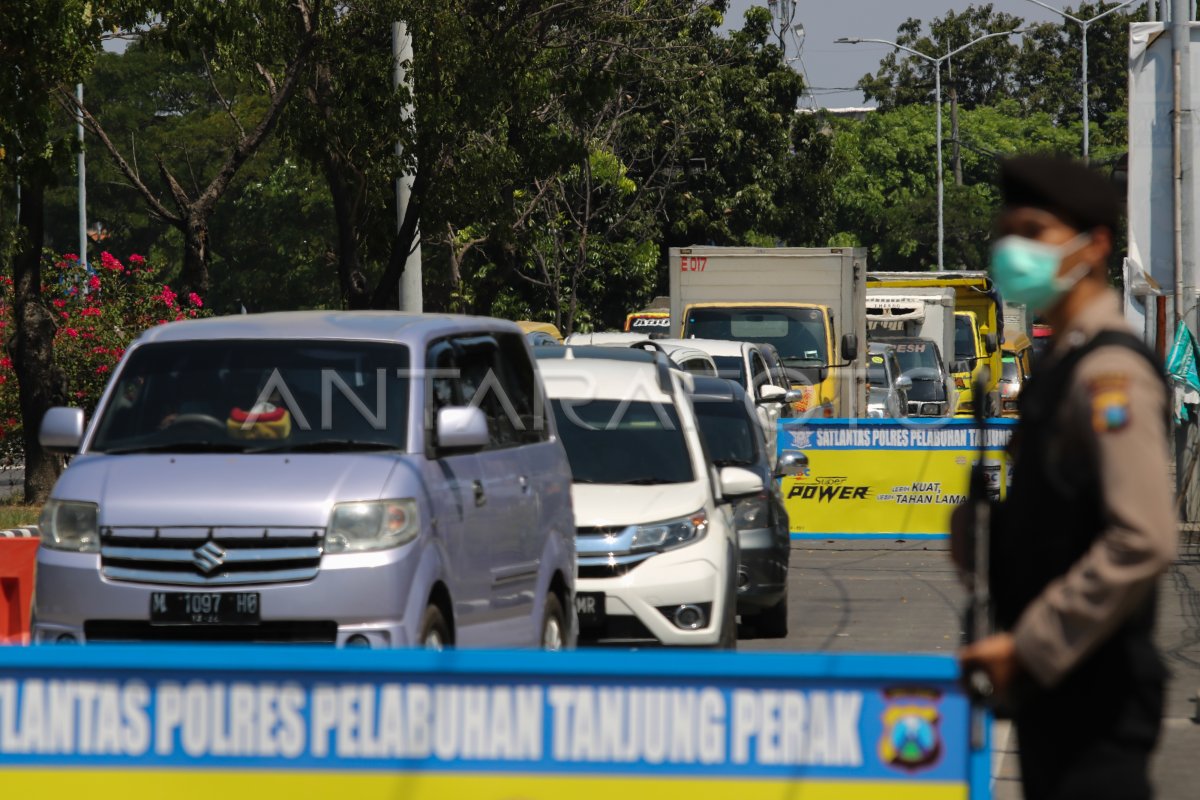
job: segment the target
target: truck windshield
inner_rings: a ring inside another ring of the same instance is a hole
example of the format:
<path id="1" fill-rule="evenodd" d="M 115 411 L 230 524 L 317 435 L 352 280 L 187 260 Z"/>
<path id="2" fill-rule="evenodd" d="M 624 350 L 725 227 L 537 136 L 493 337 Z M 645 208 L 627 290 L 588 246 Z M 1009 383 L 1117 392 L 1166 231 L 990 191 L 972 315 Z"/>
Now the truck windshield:
<path id="1" fill-rule="evenodd" d="M 776 348 L 785 366 L 823 366 L 828 364 L 826 341 L 826 315 L 822 309 L 766 306 L 756 307 L 702 307 L 689 309 L 684 336 L 688 337 L 773 344 Z"/>
<path id="2" fill-rule="evenodd" d="M 401 345 L 368 342 L 279 340 L 212 340 L 147 344 L 134 351 L 118 375 L 105 407 L 100 411 L 97 433 L 89 449 L 94 452 L 330 452 L 373 449 L 402 450 L 406 447 L 409 397 L 409 350 Z"/>
<path id="3" fill-rule="evenodd" d="M 575 483 L 650 485 L 691 482 L 694 478 L 686 440 L 675 410 L 671 405 L 641 401 L 552 399 L 551 403 L 556 419 L 558 433 L 564 445 Z"/>
<path id="4" fill-rule="evenodd" d="M 939 374 L 936 350 L 936 345 L 930 342 L 903 342 L 896 344 L 894 350 L 900 365 L 901 373 L 915 379 L 920 378 L 937 378 Z"/>

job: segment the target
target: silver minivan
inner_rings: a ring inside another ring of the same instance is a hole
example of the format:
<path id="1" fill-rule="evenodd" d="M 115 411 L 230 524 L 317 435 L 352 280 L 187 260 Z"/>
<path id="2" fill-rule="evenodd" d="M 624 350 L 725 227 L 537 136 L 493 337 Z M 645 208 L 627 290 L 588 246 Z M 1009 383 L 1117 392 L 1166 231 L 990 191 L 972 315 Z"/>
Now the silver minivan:
<path id="1" fill-rule="evenodd" d="M 528 345 L 516 324 L 492 319 L 374 312 L 291 312 L 185 321 L 150 329 L 128 348 L 85 431 L 83 411 L 58 407 L 45 415 L 40 434 L 44 446 L 73 456 L 42 514 L 33 633 L 36 642 L 171 641 L 311 642 L 364 647 L 527 646 L 557 649 L 575 643 L 575 551 L 570 469 L 550 416 L 542 414 L 541 387 Z"/>

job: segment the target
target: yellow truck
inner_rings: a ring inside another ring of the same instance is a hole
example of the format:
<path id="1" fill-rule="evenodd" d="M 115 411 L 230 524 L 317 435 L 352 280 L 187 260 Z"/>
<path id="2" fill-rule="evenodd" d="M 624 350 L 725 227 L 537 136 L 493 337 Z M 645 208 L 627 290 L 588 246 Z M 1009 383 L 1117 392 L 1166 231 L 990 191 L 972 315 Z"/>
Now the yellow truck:
<path id="1" fill-rule="evenodd" d="M 849 248 L 787 248 L 691 247 L 670 250 L 670 317 L 681 337 L 755 342 L 774 346 L 794 388 L 800 391 L 803 397 L 792 410 L 825 417 L 861 417 L 866 415 L 865 250 Z"/>
<path id="2" fill-rule="evenodd" d="M 986 272 L 960 271 L 956 272 L 873 272 L 868 275 L 867 289 L 935 288 L 948 287 L 955 290 L 955 322 L 954 353 L 947 357 L 957 390 L 956 415 L 972 415 L 976 401 L 973 388 L 975 381 L 982 378 L 986 387 L 985 412 L 988 416 L 999 416 L 1001 411 L 999 388 L 1002 368 L 999 336 L 1003 318 L 1000 298 Z"/>

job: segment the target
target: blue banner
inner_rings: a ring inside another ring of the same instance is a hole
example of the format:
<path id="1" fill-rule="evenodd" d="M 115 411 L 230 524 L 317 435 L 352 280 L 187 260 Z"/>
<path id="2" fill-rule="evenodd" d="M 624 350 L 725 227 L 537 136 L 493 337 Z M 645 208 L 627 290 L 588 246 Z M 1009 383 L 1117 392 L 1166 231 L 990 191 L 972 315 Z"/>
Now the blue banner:
<path id="1" fill-rule="evenodd" d="M 201 785 L 235 798 L 296 791 L 296 775 L 307 781 L 299 796 L 317 796 L 329 790 L 324 779 L 361 796 L 523 798 L 626 796 L 708 798 L 734 789 L 742 797 L 777 796 L 780 789 L 804 786 L 808 797 L 986 797 L 987 752 L 971 752 L 967 735 L 970 713 L 952 658 L 936 656 L 840 656 L 576 652 L 561 654 L 497 652 L 344 651 L 211 646 L 111 646 L 15 648 L 0 650 L 0 780 L 16 794 L 56 796 L 85 787 L 90 797 L 166 796 L 177 789 L 191 797 Z"/>

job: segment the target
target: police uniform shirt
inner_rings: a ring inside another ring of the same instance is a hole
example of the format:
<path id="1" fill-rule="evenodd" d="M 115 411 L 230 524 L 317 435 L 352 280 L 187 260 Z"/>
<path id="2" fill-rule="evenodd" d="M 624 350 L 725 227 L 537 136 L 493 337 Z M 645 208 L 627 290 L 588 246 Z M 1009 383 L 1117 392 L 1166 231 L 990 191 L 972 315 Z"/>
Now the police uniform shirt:
<path id="1" fill-rule="evenodd" d="M 1051 446 L 1093 453 L 1097 457 L 1104 501 L 1102 533 L 1067 573 L 1051 582 L 1024 610 L 1013 630 L 1019 661 L 1038 683 L 1048 688 L 1057 684 L 1076 665 L 1104 641 L 1152 591 L 1157 579 L 1174 560 L 1178 546 L 1173 491 L 1168 474 L 1166 418 L 1167 400 L 1163 383 L 1146 360 L 1126 347 L 1102 346 L 1084 356 L 1074 372 L 1064 405 L 1058 412 L 1059 434 Z M 1047 361 L 1053 361 L 1105 330 L 1128 331 L 1117 294 L 1108 288 L 1061 331 Z"/>

